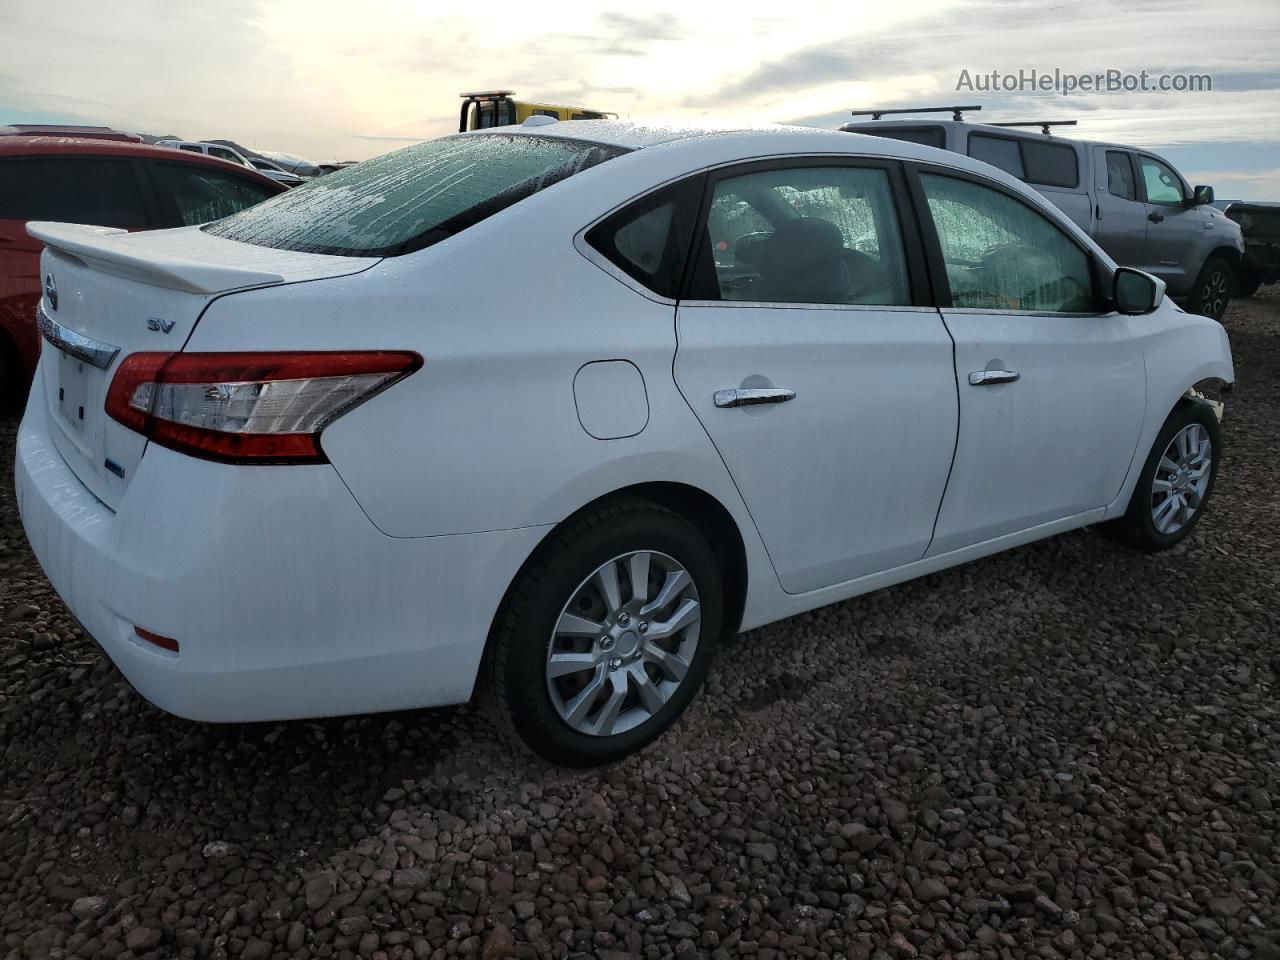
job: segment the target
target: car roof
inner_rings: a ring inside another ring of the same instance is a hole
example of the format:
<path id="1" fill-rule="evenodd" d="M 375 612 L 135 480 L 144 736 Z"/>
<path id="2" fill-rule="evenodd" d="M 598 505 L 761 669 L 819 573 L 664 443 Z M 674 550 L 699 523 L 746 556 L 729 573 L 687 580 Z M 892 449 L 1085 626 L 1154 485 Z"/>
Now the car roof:
<path id="1" fill-rule="evenodd" d="M 239 171 L 256 182 L 277 187 L 283 186 L 276 181 L 242 165 L 201 154 L 148 144 L 79 137 L 51 136 L 26 136 L 13 135 L 0 137 L 0 157 L 71 156 L 147 157 L 214 167 L 223 170 L 230 168 Z"/>
<path id="2" fill-rule="evenodd" d="M 103 126 L 48 124 L 33 124 L 18 123 L 0 126 L 0 136 L 55 136 L 78 137 L 100 140 L 108 140 L 121 142 L 140 143 L 144 142 L 144 138 L 139 134 Z"/>
<path id="3" fill-rule="evenodd" d="M 1005 172 L 962 154 L 907 141 L 805 126 L 774 124 L 728 126 L 656 124 L 608 119 L 554 122 L 529 127 L 523 126 L 495 127 L 458 136 L 515 135 L 569 139 L 619 146 L 640 152 L 692 149 L 705 156 L 713 152 L 720 154 L 720 162 L 736 162 L 755 157 L 762 158 L 795 154 L 844 154 L 921 161 L 972 172 L 1009 184 L 1020 192 L 1025 191 L 1025 185 Z"/>
<path id="4" fill-rule="evenodd" d="M 580 140 L 622 147 L 635 150 L 681 140 L 751 135 L 766 136 L 800 132 L 825 134 L 834 132 L 817 128 L 790 126 L 778 124 L 743 125 L 687 124 L 634 121 L 608 118 L 596 120 L 576 120 L 491 128 L 475 132 L 471 135 L 510 134 Z"/>

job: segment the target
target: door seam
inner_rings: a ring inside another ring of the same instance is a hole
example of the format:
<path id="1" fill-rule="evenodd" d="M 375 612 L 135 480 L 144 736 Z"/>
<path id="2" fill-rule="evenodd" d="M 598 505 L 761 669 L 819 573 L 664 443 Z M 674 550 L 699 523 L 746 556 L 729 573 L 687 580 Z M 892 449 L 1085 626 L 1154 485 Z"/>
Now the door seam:
<path id="1" fill-rule="evenodd" d="M 920 558 L 922 560 L 928 557 L 936 536 L 942 508 L 945 503 L 958 453 L 958 449 L 961 426 L 962 410 L 956 340 L 949 327 L 942 309 L 937 307 L 937 313 L 952 345 L 952 367 L 956 401 L 956 425 L 952 455 L 945 483 L 937 507 L 930 539 Z"/>
<path id="2" fill-rule="evenodd" d="M 756 532 L 757 537 L 773 570 L 779 587 L 785 594 L 795 596 L 782 583 L 767 543 L 733 472 L 728 466 L 723 454 L 689 400 L 679 382 L 676 372 L 676 365 L 680 350 L 679 311 L 682 301 L 677 300 L 673 310 L 673 322 L 675 345 L 671 363 L 672 381 L 679 395 L 720 460 L 730 481 L 738 495 L 741 503 Z M 747 575 L 747 588 L 749 592 L 751 571 L 748 564 Z"/>

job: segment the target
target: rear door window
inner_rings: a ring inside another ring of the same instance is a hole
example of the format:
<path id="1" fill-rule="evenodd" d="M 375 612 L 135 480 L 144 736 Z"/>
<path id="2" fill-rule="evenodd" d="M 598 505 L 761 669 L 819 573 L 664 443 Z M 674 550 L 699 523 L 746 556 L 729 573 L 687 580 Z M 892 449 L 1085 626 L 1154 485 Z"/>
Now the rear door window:
<path id="1" fill-rule="evenodd" d="M 60 221 L 130 229 L 146 227 L 149 223 L 137 178 L 131 161 L 123 158 L 71 157 L 33 157 L 0 160 L 0 219 Z"/>
<path id="2" fill-rule="evenodd" d="M 1111 195 L 1130 200 L 1136 200 L 1137 196 L 1136 184 L 1132 166 L 1129 155 L 1125 152 L 1108 150 L 1106 154 L 1108 190 Z"/>
<path id="3" fill-rule="evenodd" d="M 1079 166 L 1075 148 L 1067 144 L 975 133 L 971 133 L 968 142 L 969 156 L 995 166 L 1026 182 L 1051 186 L 1076 187 L 1079 183 Z"/>
<path id="4" fill-rule="evenodd" d="M 997 167 L 1020 179 L 1026 179 L 1021 156 L 1017 141 L 1013 139 L 972 133 L 969 137 L 969 156 Z"/>
<path id="5" fill-rule="evenodd" d="M 911 299 L 903 241 L 897 217 L 891 180 L 884 168 L 853 166 L 809 166 L 768 170 L 718 178 L 708 207 L 706 239 L 715 272 L 715 290 L 700 291 L 694 298 L 767 303 L 807 303 L 881 305 L 910 305 Z"/>
<path id="6" fill-rule="evenodd" d="M 511 134 L 474 134 L 441 138 L 408 147 L 312 180 L 262 205 L 204 227 L 211 234 L 257 245 L 304 252 L 353 256 L 397 256 L 437 243 L 539 191 L 628 150 L 624 148 L 568 139 Z"/>
<path id="7" fill-rule="evenodd" d="M 164 212 L 166 225 L 185 226 L 201 224 L 237 213 L 276 195 L 275 191 L 240 176 L 201 165 L 181 163 L 151 162 L 149 166 L 154 186 Z"/>
<path id="8" fill-rule="evenodd" d="M 1065 187 L 1076 187 L 1079 183 L 1078 162 L 1075 148 L 1065 144 L 1058 144 L 1032 140 L 1020 140 L 1026 181 L 1031 183 Z"/>

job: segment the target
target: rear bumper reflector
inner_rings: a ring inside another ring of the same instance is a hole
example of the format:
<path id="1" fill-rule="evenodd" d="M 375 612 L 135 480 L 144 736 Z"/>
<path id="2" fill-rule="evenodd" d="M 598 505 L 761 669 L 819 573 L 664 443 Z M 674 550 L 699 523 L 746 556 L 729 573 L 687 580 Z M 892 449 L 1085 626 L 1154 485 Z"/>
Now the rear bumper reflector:
<path id="1" fill-rule="evenodd" d="M 179 644 L 177 640 L 165 637 L 146 630 L 140 627 L 134 626 L 134 632 L 139 638 L 162 649 L 175 653 L 179 653 Z"/>

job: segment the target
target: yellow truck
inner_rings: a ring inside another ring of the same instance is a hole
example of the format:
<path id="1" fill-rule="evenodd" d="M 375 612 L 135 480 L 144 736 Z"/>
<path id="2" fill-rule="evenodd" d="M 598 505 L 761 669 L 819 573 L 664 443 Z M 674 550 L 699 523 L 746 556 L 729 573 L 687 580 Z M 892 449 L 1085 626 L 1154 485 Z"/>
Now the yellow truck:
<path id="1" fill-rule="evenodd" d="M 575 106 L 548 104 L 513 100 L 514 91 L 505 90 L 460 93 L 463 102 L 460 111 L 459 132 L 522 123 L 531 116 L 546 116 L 561 120 L 596 119 L 616 117 L 616 113 L 606 112 Z"/>

